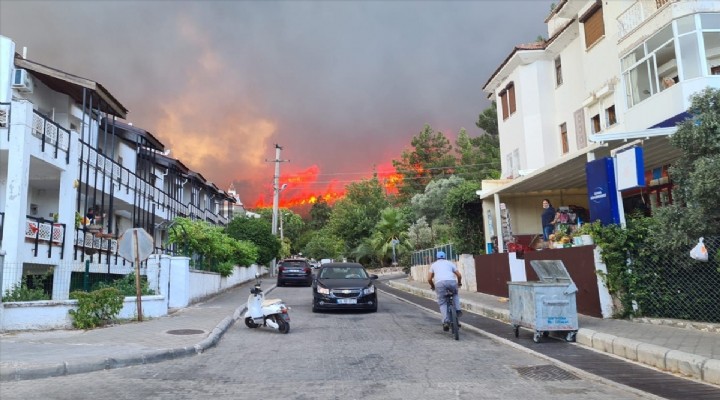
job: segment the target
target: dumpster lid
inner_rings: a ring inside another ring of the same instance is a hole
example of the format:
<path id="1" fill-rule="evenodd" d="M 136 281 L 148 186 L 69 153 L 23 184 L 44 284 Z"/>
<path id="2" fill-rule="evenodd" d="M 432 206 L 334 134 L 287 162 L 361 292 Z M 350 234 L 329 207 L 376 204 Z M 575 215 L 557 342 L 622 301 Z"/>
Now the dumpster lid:
<path id="1" fill-rule="evenodd" d="M 531 260 L 530 264 L 541 281 L 546 282 L 573 282 L 563 263 L 561 260 Z"/>

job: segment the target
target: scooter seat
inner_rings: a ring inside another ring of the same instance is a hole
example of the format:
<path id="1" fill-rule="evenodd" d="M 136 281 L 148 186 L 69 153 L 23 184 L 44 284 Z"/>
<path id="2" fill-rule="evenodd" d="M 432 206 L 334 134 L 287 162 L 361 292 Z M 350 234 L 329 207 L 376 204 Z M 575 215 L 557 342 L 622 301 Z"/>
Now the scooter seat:
<path id="1" fill-rule="evenodd" d="M 280 299 L 266 299 L 265 301 L 264 299 L 262 306 L 265 307 L 273 305 L 278 303 L 282 303 L 282 300 Z"/>

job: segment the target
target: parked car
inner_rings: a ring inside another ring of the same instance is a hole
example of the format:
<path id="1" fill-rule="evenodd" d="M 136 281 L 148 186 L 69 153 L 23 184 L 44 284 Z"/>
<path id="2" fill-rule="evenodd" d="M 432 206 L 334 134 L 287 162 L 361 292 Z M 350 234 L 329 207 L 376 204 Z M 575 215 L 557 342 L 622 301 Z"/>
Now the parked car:
<path id="1" fill-rule="evenodd" d="M 304 259 L 286 259 L 281 261 L 278 265 L 277 286 L 281 287 L 287 284 L 299 284 L 305 286 L 311 286 L 313 282 L 313 276 L 310 264 Z"/>
<path id="2" fill-rule="evenodd" d="M 373 312 L 377 311 L 377 295 L 374 280 L 378 279 L 377 275 L 369 274 L 360 263 L 340 263 L 330 262 L 322 265 L 316 273 L 316 278 L 313 282 L 313 296 L 312 311 L 317 312 L 321 310 L 340 309 L 361 309 Z"/>

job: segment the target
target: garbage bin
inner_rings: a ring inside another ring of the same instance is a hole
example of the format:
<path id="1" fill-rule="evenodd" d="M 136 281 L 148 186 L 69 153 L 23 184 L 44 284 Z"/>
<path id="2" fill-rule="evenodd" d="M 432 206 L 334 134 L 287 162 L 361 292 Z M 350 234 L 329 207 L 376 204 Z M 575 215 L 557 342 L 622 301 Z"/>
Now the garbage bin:
<path id="1" fill-rule="evenodd" d="M 514 330 L 515 337 L 519 337 L 519 327 L 535 330 L 533 339 L 537 344 L 542 336 L 548 336 L 550 332 L 566 332 L 565 340 L 569 342 L 575 341 L 578 325 L 576 298 L 577 289 L 561 260 L 533 260 L 529 262 L 539 278 L 540 282 L 508 282 L 510 313 L 510 320 Z"/>

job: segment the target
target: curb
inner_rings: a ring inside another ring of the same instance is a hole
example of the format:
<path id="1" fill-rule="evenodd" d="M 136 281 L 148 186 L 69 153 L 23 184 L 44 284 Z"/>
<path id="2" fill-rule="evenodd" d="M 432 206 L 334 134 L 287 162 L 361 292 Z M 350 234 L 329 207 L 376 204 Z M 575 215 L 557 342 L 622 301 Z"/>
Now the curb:
<path id="1" fill-rule="evenodd" d="M 595 350 L 613 355 L 667 372 L 691 378 L 709 384 L 720 385 L 720 360 L 709 358 L 638 341 L 620 337 L 584 328 L 579 328 L 576 337 L 576 343 Z M 509 324 L 509 311 L 472 302 L 461 299 L 462 308 Z M 419 288 L 393 280 L 384 282 L 394 288 L 429 299 L 435 299 L 435 293 L 427 289 Z"/>
<path id="2" fill-rule="evenodd" d="M 224 334 L 237 320 L 241 318 L 247 308 L 246 303 L 235 309 L 233 314 L 221 320 L 205 338 L 193 346 L 161 350 L 157 350 L 117 357 L 103 357 L 80 362 L 63 362 L 52 364 L 36 366 L 28 368 L 0 366 L 0 382 L 40 379 L 93 372 L 104 370 L 120 368 L 137 365 L 149 364 L 178 359 L 199 354 L 216 345 Z M 277 286 L 273 285 L 265 293 L 271 292 Z"/>

